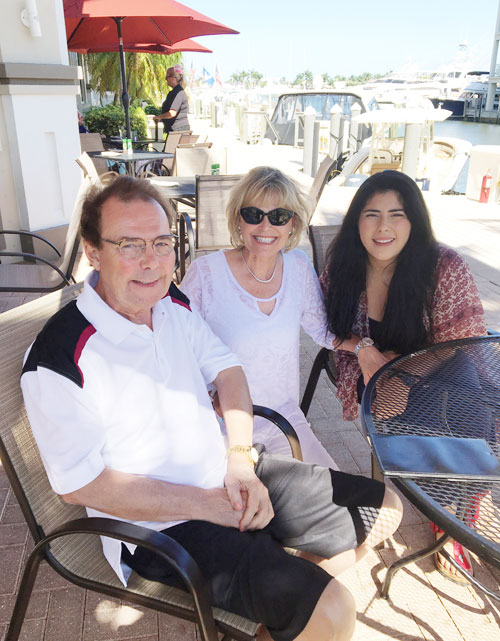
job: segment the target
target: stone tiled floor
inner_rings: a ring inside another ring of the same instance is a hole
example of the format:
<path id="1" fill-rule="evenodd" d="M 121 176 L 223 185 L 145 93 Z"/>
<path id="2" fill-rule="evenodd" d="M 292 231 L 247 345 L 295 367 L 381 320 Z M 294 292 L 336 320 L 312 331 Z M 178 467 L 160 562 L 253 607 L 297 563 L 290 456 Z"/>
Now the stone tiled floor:
<path id="1" fill-rule="evenodd" d="M 391 639 L 406 641 L 498 641 L 500 637 L 500 605 L 473 587 L 456 585 L 445 579 L 435 570 L 431 559 L 426 559 L 401 570 L 394 578 L 388 602 L 381 598 L 379 592 L 387 566 L 394 560 L 417 550 L 431 542 L 432 535 L 426 519 L 406 501 L 403 522 L 393 538 L 379 552 L 372 552 L 353 568 L 338 577 L 353 593 L 357 602 L 358 620 L 353 641 L 387 641 Z M 27 641 L 193 641 L 197 635 L 193 625 L 73 587 L 45 565 L 38 576 L 21 639 Z M 439 239 L 458 249 L 469 261 L 481 294 L 489 326 L 500 322 L 500 254 L 498 247 L 500 228 L 500 206 L 482 206 L 451 197 L 446 208 L 430 202 L 434 227 Z M 344 423 L 331 383 L 322 374 L 309 414 L 313 428 L 343 471 L 370 474 L 370 450 L 362 435 L 359 422 Z M 4 639 L 26 555 L 32 547 L 32 542 L 3 470 L 0 467 L 0 641 Z M 336 221 L 342 208 L 334 194 L 327 187 L 314 220 L 324 225 Z M 301 382 L 304 387 L 317 348 L 306 335 L 301 340 Z M 500 589 L 500 572 L 474 559 L 474 572 L 491 589 Z M 31 297 L 0 295 L 0 312 Z"/>

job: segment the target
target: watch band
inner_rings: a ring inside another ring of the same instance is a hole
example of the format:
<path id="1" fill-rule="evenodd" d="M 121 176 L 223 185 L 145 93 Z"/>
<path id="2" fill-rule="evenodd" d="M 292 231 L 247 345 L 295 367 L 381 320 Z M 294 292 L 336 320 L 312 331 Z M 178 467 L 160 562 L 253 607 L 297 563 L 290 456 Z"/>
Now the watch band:
<path id="1" fill-rule="evenodd" d="M 357 357 L 360 350 L 361 349 L 365 347 L 372 346 L 374 345 L 374 341 L 371 338 L 367 337 L 362 337 L 355 347 L 353 352 L 356 357 Z"/>
<path id="2" fill-rule="evenodd" d="M 257 464 L 259 456 L 257 451 L 254 446 L 248 445 L 233 445 L 226 451 L 226 456 L 228 456 L 232 453 L 245 453 L 248 459 L 254 466 Z"/>

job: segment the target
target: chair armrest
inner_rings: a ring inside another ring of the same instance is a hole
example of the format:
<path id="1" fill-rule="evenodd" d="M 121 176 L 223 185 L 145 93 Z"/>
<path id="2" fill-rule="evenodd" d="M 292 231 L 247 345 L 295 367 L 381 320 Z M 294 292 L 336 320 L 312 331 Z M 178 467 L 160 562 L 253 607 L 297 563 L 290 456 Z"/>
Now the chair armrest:
<path id="1" fill-rule="evenodd" d="M 20 252 L 0 251 L 0 259 L 4 256 L 26 258 L 42 262 L 43 263 L 54 269 L 65 282 L 67 285 L 71 285 L 71 283 L 65 275 L 57 266 L 53 264 L 48 260 L 44 258 L 30 253 L 24 252 Z"/>
<path id="2" fill-rule="evenodd" d="M 158 174 L 148 169 L 145 169 L 135 176 L 138 178 L 144 179 L 151 178 L 157 178 Z"/>
<path id="3" fill-rule="evenodd" d="M 205 638 L 217 641 L 218 637 L 213 616 L 208 590 L 201 572 L 197 564 L 185 549 L 176 541 L 164 533 L 134 524 L 114 519 L 93 517 L 71 520 L 44 537 L 35 547 L 32 554 L 39 554 L 53 540 L 72 534 L 91 534 L 105 536 L 141 546 L 154 552 L 174 567 L 181 577 L 193 599 L 195 610 L 198 616 L 200 625 L 205 631 Z"/>
<path id="4" fill-rule="evenodd" d="M 32 237 L 42 241 L 47 244 L 56 252 L 59 257 L 62 257 L 60 252 L 55 245 L 45 238 L 35 233 L 22 230 L 0 230 L 0 234 L 5 234 L 20 235 Z"/>
<path id="5" fill-rule="evenodd" d="M 119 172 L 112 170 L 110 170 L 98 175 L 99 179 L 102 183 L 113 180 L 120 176 Z"/>
<path id="6" fill-rule="evenodd" d="M 267 407 L 257 405 L 253 405 L 253 409 L 254 415 L 263 417 L 275 424 L 283 433 L 287 438 L 291 448 L 293 458 L 302 461 L 302 455 L 301 448 L 298 437 L 293 427 L 287 419 L 277 412 Z"/>
<path id="7" fill-rule="evenodd" d="M 180 258 L 181 278 L 183 277 L 186 270 L 186 259 L 189 255 L 189 262 L 195 260 L 195 238 L 193 226 L 190 218 L 188 214 L 184 212 L 179 212 L 179 240 Z M 188 244 L 188 251 L 186 254 L 186 237 Z"/>

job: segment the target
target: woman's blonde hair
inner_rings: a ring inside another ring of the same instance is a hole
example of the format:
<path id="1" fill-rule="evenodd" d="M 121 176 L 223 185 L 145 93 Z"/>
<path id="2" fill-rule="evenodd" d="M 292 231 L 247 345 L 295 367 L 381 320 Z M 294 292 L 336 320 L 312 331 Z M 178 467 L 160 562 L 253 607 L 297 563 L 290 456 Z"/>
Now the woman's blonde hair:
<path id="1" fill-rule="evenodd" d="M 254 168 L 232 188 L 226 210 L 227 221 L 232 245 L 238 249 L 244 247 L 240 229 L 239 217 L 241 208 L 252 205 L 257 201 L 269 198 L 274 198 L 279 201 L 279 206 L 294 212 L 294 223 L 292 231 L 284 251 L 292 250 L 299 242 L 303 231 L 309 220 L 311 206 L 309 196 L 303 192 L 296 182 L 277 169 L 271 167 L 264 166 Z"/>
<path id="2" fill-rule="evenodd" d="M 167 75 L 170 73 L 175 77 L 183 89 L 185 87 L 184 74 L 184 70 L 182 66 L 183 65 L 177 64 L 167 69 Z"/>

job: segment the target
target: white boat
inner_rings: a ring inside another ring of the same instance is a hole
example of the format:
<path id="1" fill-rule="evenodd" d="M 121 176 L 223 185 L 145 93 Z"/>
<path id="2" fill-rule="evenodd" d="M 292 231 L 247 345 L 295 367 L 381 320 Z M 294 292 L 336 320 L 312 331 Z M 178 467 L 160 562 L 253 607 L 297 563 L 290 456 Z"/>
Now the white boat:
<path id="1" fill-rule="evenodd" d="M 440 107 L 451 110 L 453 112 L 451 118 L 469 118 L 476 119 L 485 108 L 489 83 L 485 81 L 473 81 L 468 84 L 460 95 L 454 98 L 432 99 L 433 106 Z M 497 86 L 494 99 L 493 111 L 497 111 L 500 97 L 500 91 Z"/>
<path id="2" fill-rule="evenodd" d="M 367 177 L 384 169 L 405 170 L 419 182 L 423 189 L 443 192 L 452 190 L 469 156 L 472 145 L 467 141 L 457 138 L 434 137 L 434 122 L 447 119 L 452 112 L 443 109 L 425 108 L 393 108 L 358 115 L 355 119 L 359 124 L 371 125 L 372 129 L 372 136 L 361 149 L 344 163 L 341 173 L 330 182 L 334 186 L 359 184 Z"/>
<path id="3" fill-rule="evenodd" d="M 312 107 L 316 113 L 316 118 L 326 133 L 326 140 L 328 140 L 330 124 L 330 109 L 337 104 L 341 109 L 344 117 L 348 122 L 351 117 L 351 111 L 355 104 L 359 106 L 361 113 L 378 109 L 378 105 L 372 94 L 366 92 L 357 87 L 342 89 L 302 90 L 291 90 L 280 95 L 272 116 L 270 124 L 264 136 L 279 145 L 299 145 L 303 137 L 303 128 L 298 117 L 303 114 L 306 109 Z M 368 126 L 361 134 L 362 139 L 368 138 L 371 132 Z"/>

